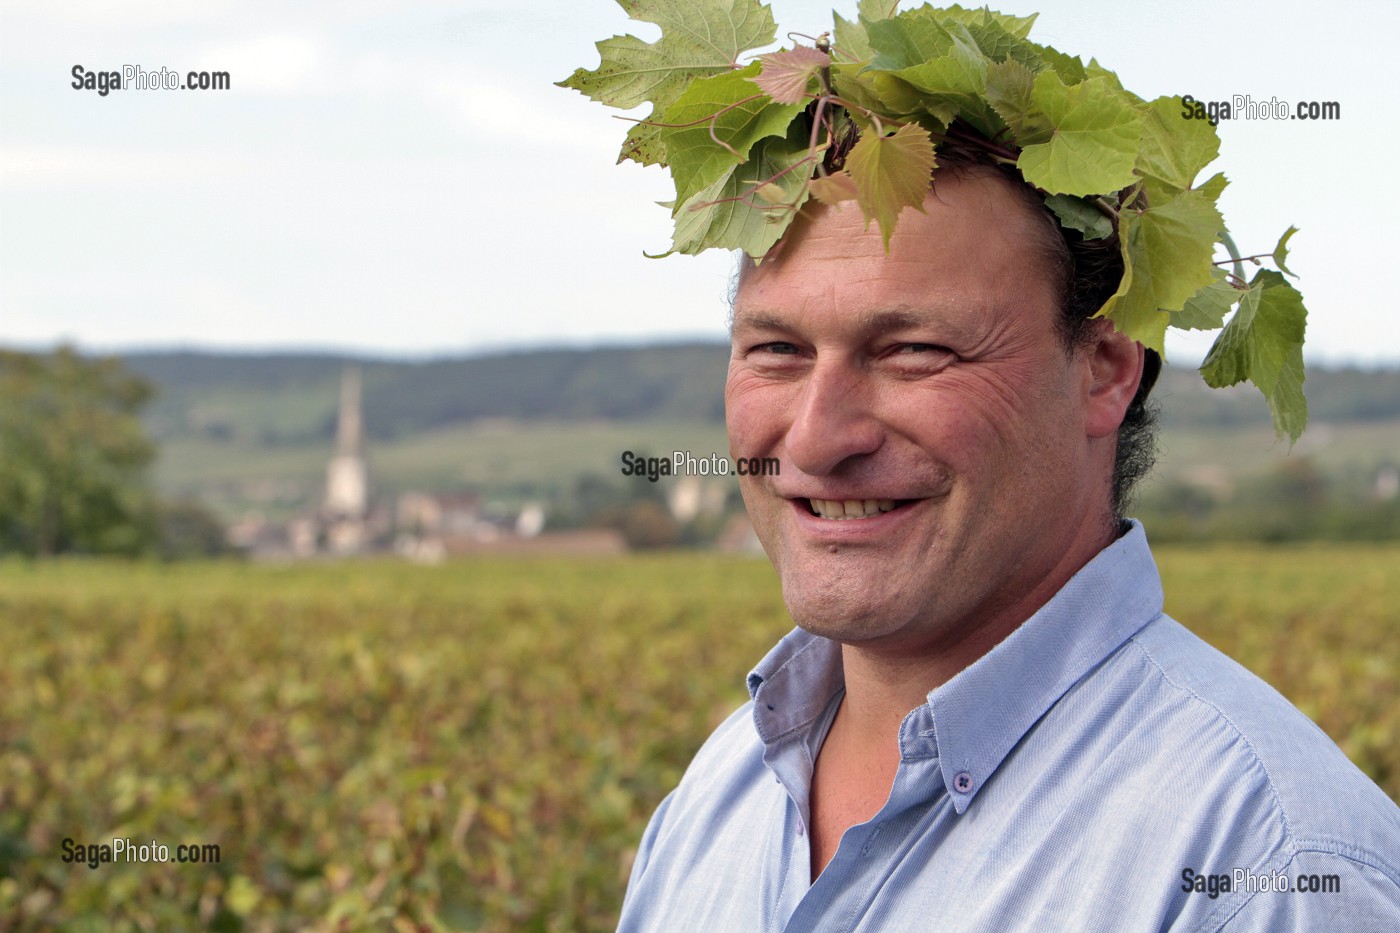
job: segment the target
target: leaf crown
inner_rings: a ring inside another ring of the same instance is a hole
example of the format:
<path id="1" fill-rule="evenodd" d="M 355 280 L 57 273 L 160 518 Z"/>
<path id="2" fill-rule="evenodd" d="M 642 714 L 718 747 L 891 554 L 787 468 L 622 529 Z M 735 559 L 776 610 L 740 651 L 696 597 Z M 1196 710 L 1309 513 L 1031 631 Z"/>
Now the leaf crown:
<path id="1" fill-rule="evenodd" d="M 597 42 L 602 64 L 558 83 L 625 110 L 650 102 L 651 114 L 628 131 L 618 159 L 668 167 L 676 188 L 672 252 L 694 254 L 710 248 L 737 249 L 761 260 L 811 197 L 823 202 L 857 201 L 866 219 L 877 223 L 886 245 L 905 207 L 921 209 L 943 142 L 982 145 L 991 161 L 1013 166 L 1064 226 L 1088 240 L 1117 238 L 1124 269 L 1119 286 L 1098 311 L 1124 333 L 1161 354 L 1167 328 L 1220 331 L 1200 370 L 1214 388 L 1250 380 L 1267 399 L 1277 433 L 1296 442 L 1307 421 L 1302 352 L 1306 315 L 1300 294 L 1286 278 L 1290 226 L 1271 253 L 1241 257 L 1216 206 L 1227 181 L 1221 173 L 1196 181 L 1220 149 L 1214 125 L 1189 117 L 1176 96 L 1146 101 L 1124 88 L 1112 71 L 1028 39 L 1035 16 L 1019 17 L 983 9 L 925 6 L 896 13 L 897 0 L 861 0 L 854 21 L 835 14 L 834 32 L 741 65 L 741 53 L 775 43 L 776 27 L 769 8 L 757 0 L 616 0 L 632 19 L 659 24 L 662 38 L 650 44 L 629 34 Z M 1245 264 L 1268 258 L 1277 269 L 1259 268 L 1247 279 Z M 1217 247 L 1231 258 L 1216 263 Z"/>

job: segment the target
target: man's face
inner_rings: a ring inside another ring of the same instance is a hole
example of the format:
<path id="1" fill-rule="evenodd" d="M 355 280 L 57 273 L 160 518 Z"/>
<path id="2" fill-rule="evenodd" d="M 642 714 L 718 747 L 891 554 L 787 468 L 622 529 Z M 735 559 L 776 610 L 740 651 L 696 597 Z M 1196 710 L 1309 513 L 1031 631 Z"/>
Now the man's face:
<path id="1" fill-rule="evenodd" d="M 759 537 L 780 575 L 789 612 L 804 629 L 842 641 L 907 651 L 957 645 L 981 627 L 1028 617 L 1091 555 L 1111 539 L 1106 470 L 1112 459 L 1111 431 L 1093 400 L 1098 382 L 1092 351 L 1068 352 L 1057 328 L 1058 288 L 1035 225 L 1042 222 L 1000 178 L 977 174 L 940 180 L 923 213 L 905 211 L 886 255 L 877 229 L 867 230 L 854 203 L 810 209 L 792 228 L 780 252 L 746 274 L 737 293 L 726 401 L 731 452 L 737 457 L 778 457 L 780 476 L 741 479 L 742 492 Z"/>

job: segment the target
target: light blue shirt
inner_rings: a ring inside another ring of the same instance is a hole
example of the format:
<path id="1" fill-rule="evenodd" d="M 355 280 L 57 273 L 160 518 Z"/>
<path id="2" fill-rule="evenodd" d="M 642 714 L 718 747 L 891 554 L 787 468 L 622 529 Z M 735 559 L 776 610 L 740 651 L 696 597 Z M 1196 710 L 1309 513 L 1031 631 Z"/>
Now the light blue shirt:
<path id="1" fill-rule="evenodd" d="M 623 932 L 765 933 L 769 931 L 1331 931 L 1391 933 L 1400 929 L 1400 810 L 1313 724 L 1273 689 L 1164 615 L 1161 582 L 1141 527 L 1136 525 L 1081 570 L 1051 601 L 994 649 L 935 691 L 903 720 L 899 734 L 901 758 L 889 797 L 875 817 L 846 831 L 830 864 L 812 884 L 807 826 L 812 766 L 844 689 L 839 644 L 794 629 L 747 678 L 751 699 L 716 730 L 652 818 L 637 853 L 620 921 Z"/>

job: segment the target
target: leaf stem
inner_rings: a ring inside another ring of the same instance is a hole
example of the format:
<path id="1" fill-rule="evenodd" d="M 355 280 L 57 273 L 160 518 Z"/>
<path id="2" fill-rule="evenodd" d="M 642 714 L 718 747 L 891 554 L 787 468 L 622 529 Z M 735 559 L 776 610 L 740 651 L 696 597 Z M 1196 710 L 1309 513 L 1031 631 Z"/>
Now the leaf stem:
<path id="1" fill-rule="evenodd" d="M 1224 245 L 1230 255 L 1233 266 L 1233 274 L 1238 281 L 1244 282 L 1246 278 L 1242 258 L 1237 247 L 1228 231 L 1222 229 L 1219 234 L 1219 242 Z"/>

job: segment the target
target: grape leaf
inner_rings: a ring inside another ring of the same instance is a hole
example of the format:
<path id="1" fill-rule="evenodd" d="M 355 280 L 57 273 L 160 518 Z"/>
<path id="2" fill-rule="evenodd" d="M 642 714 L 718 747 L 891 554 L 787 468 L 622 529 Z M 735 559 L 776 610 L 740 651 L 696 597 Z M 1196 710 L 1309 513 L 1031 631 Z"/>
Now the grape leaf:
<path id="1" fill-rule="evenodd" d="M 861 62 L 868 61 L 872 55 L 866 28 L 860 17 L 855 21 L 847 20 L 833 10 L 834 26 L 834 47 L 844 61 L 851 62 Z"/>
<path id="2" fill-rule="evenodd" d="M 784 135 L 793 119 L 802 108 L 801 104 L 774 104 L 756 88 L 752 79 L 759 74 L 759 63 L 753 63 L 743 69 L 697 80 L 664 112 L 662 136 L 676 189 L 676 202 L 683 204 L 697 192 L 723 177 L 734 165 L 744 160 L 755 142 L 761 138 Z M 733 151 L 717 145 L 715 139 L 724 141 Z"/>
<path id="3" fill-rule="evenodd" d="M 934 146 L 928 131 L 916 124 L 911 123 L 900 127 L 892 135 L 882 137 L 871 133 L 863 135 L 852 149 L 845 164 L 857 188 L 857 198 L 867 223 L 874 218 L 878 223 L 886 250 L 897 219 L 905 207 L 914 207 L 922 212 L 935 162 Z"/>
<path id="4" fill-rule="evenodd" d="M 1084 234 L 1085 239 L 1100 239 L 1112 235 L 1114 229 L 1112 220 L 1095 206 L 1083 199 L 1064 195 L 1053 195 L 1045 198 L 1045 203 L 1058 217 L 1062 226 L 1078 230 Z"/>
<path id="5" fill-rule="evenodd" d="M 862 62 L 867 61 L 873 56 L 866 27 L 871 22 L 891 18 L 897 5 L 897 0 L 859 0 L 856 21 L 849 21 L 833 10 L 835 44 L 843 60 Z"/>
<path id="6" fill-rule="evenodd" d="M 1048 140 L 1025 146 L 1017 163 L 1027 181 L 1051 193 L 1082 195 L 1102 194 L 1123 188 L 1134 181 L 1133 169 L 1142 131 L 1142 118 L 1126 95 L 1115 93 L 1106 78 L 1093 78 L 1072 86 L 1064 85 L 1053 72 L 1045 71 L 1037 75 L 1032 94 L 1033 106 L 1044 113 L 1053 129 Z"/>
<path id="7" fill-rule="evenodd" d="M 946 55 L 953 44 L 953 37 L 938 17 L 937 11 L 927 6 L 904 12 L 893 18 L 865 23 L 873 55 L 872 68 L 884 71 L 896 71 L 923 63 Z"/>
<path id="8" fill-rule="evenodd" d="M 1169 322 L 1169 312 L 1178 310 L 1201 289 L 1214 280 L 1212 261 L 1215 241 L 1222 224 L 1219 212 L 1205 190 L 1189 190 L 1163 204 L 1139 213 L 1129 211 L 1124 215 L 1128 252 L 1133 270 L 1131 289 L 1114 305 L 1110 315 L 1118 329 L 1152 349 L 1162 352 L 1165 330 Z"/>
<path id="9" fill-rule="evenodd" d="M 1024 17 L 1000 13 L 985 7 L 966 9 L 956 3 L 937 11 L 940 17 L 961 23 L 975 31 L 980 27 L 992 26 L 1016 39 L 1025 40 L 1028 36 L 1038 15 L 1034 13 Z"/>
<path id="10" fill-rule="evenodd" d="M 843 201 L 856 199 L 858 195 L 856 184 L 849 174 L 845 172 L 839 172 L 811 180 L 809 188 L 810 193 L 822 203 L 833 204 Z"/>
<path id="11" fill-rule="evenodd" d="M 986 100 L 1011 130 L 1014 137 L 1019 140 L 1031 138 L 1048 138 L 1051 127 L 1043 114 L 1032 109 L 1031 99 L 1035 80 L 1035 73 L 1020 62 L 1009 60 L 1002 62 L 996 62 L 988 66 L 985 81 Z"/>
<path id="12" fill-rule="evenodd" d="M 651 101 L 653 117 L 660 115 L 695 79 L 732 70 L 741 52 L 773 43 L 777 31 L 769 8 L 755 0 L 706 0 L 678 5 L 664 0 L 617 0 L 633 20 L 656 23 L 662 27 L 662 38 L 650 44 L 633 36 L 617 36 L 597 42 L 601 65 L 591 72 L 582 68 L 557 85 L 574 89 L 600 102 L 626 110 Z M 620 158 L 632 158 L 639 153 L 646 160 L 660 161 L 653 145 L 655 134 L 635 131 L 624 144 Z"/>
<path id="13" fill-rule="evenodd" d="M 900 0 L 858 0 L 857 6 L 859 18 L 871 22 L 890 18 L 894 15 Z"/>
<path id="14" fill-rule="evenodd" d="M 961 115 L 981 131 L 989 134 L 994 133 L 1000 120 L 984 98 L 988 61 L 961 24 L 954 24 L 945 53 L 917 65 L 900 69 L 891 73 L 922 94 L 921 106 L 945 124 L 950 123 L 955 116 Z"/>
<path id="15" fill-rule="evenodd" d="M 830 55 L 815 48 L 798 44 L 793 49 L 758 57 L 762 65 L 762 74 L 754 79 L 754 83 L 778 104 L 795 104 L 805 100 L 811 81 L 820 68 L 830 65 Z"/>
<path id="16" fill-rule="evenodd" d="M 777 242 L 807 197 L 805 181 L 810 170 L 801 166 L 808 158 L 806 134 L 800 128 L 791 128 L 785 138 L 768 137 L 755 143 L 746 163 L 734 165 L 728 173 L 708 187 L 694 195 L 675 212 L 676 220 L 672 252 L 696 254 L 710 248 L 739 249 L 758 260 Z M 769 183 L 779 186 L 784 194 L 783 202 L 791 207 L 756 210 L 740 199 L 753 199 L 754 193 Z"/>
<path id="17" fill-rule="evenodd" d="M 1041 46 L 1038 50 L 1041 57 L 1059 77 L 1063 82 L 1069 85 L 1081 83 L 1087 76 L 1086 69 L 1082 61 L 1079 57 L 1060 52 L 1052 47 L 1048 46 Z"/>
<path id="18" fill-rule="evenodd" d="M 1226 316 L 1243 294 L 1243 290 L 1233 287 L 1223 269 L 1216 267 L 1214 271 L 1214 281 L 1204 287 L 1185 303 L 1182 309 L 1170 313 L 1170 326 L 1183 330 L 1214 330 L 1222 327 Z"/>
<path id="19" fill-rule="evenodd" d="M 1219 388 L 1248 380 L 1261 390 L 1269 405 L 1277 433 L 1295 443 L 1307 422 L 1307 404 L 1302 388 L 1304 376 L 1301 350 L 1306 330 L 1306 311 L 1300 295 L 1281 274 L 1272 270 L 1258 270 L 1240 301 L 1239 308 L 1216 340 L 1201 367 L 1201 373 L 1209 385 Z"/>
<path id="20" fill-rule="evenodd" d="M 1287 268 L 1286 261 L 1288 253 L 1287 243 L 1298 230 L 1295 226 L 1290 226 L 1280 238 L 1272 254 L 1272 259 L 1279 269 L 1288 275 L 1296 278 L 1297 276 Z"/>
<path id="21" fill-rule="evenodd" d="M 1217 157 L 1219 150 L 1219 137 L 1208 121 L 1182 119 L 1178 97 L 1162 97 L 1151 102 L 1144 115 L 1142 147 L 1139 151 L 1135 168 L 1144 181 L 1144 188 L 1149 204 L 1161 202 L 1190 187 L 1200 171 Z"/>
<path id="22" fill-rule="evenodd" d="M 1016 61 L 1035 71 L 1044 69 L 1044 61 L 1024 35 L 1017 35 L 995 20 L 965 22 L 969 33 L 984 56 L 992 62 Z M 1035 13 L 1030 18 L 1035 19 Z"/>
<path id="23" fill-rule="evenodd" d="M 951 122 L 956 113 L 956 106 L 945 102 L 935 102 L 892 73 L 880 71 L 866 71 L 883 106 L 875 111 L 883 115 L 917 115 L 929 112 L 945 126 Z"/>
<path id="24" fill-rule="evenodd" d="M 879 111 L 887 109 L 888 105 L 882 101 L 874 79 L 874 73 L 861 74 L 863 66 L 857 63 L 835 63 L 832 67 L 832 79 L 835 91 L 839 96 L 853 104 L 858 108 Z M 859 111 L 850 111 L 851 118 L 866 119 Z"/>
<path id="25" fill-rule="evenodd" d="M 1116 329 L 1123 330 L 1117 322 L 1118 307 L 1131 290 L 1133 282 L 1133 273 L 1132 258 L 1129 251 L 1130 230 L 1129 225 L 1130 213 L 1121 213 L 1118 219 L 1118 236 L 1123 272 L 1118 287 L 1099 310 L 1095 313 L 1094 317 L 1105 317 L 1113 321 Z"/>
<path id="26" fill-rule="evenodd" d="M 617 164 L 629 159 L 644 165 L 666 165 L 666 156 L 665 147 L 661 140 L 661 127 L 646 123 L 638 123 L 633 125 L 625 138 L 617 159 Z"/>

